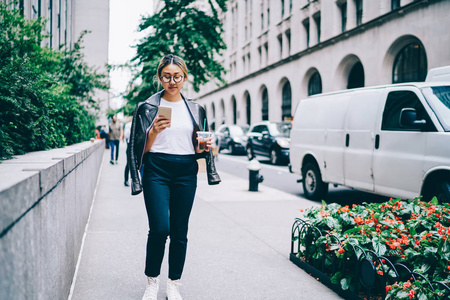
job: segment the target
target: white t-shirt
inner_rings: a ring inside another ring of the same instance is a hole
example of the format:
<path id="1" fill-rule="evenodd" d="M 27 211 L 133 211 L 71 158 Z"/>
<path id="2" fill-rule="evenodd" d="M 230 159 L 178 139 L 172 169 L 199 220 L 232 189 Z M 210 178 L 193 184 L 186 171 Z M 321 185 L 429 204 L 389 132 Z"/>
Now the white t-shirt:
<path id="1" fill-rule="evenodd" d="M 195 154 L 192 138 L 194 129 L 193 122 L 187 107 L 183 100 L 176 102 L 170 102 L 164 99 L 161 99 L 160 106 L 170 107 L 172 109 L 171 120 L 171 127 L 165 129 L 160 133 L 157 136 L 149 152 L 163 153 L 181 155 L 188 155 Z"/>

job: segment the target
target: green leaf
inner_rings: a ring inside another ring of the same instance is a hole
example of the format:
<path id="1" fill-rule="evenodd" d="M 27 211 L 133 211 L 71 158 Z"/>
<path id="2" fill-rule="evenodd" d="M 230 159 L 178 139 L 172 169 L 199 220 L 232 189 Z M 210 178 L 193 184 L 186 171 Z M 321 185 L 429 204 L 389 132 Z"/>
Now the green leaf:
<path id="1" fill-rule="evenodd" d="M 344 278 L 340 281 L 342 289 L 345 290 L 349 289 L 351 282 L 350 278 L 346 277 Z"/>

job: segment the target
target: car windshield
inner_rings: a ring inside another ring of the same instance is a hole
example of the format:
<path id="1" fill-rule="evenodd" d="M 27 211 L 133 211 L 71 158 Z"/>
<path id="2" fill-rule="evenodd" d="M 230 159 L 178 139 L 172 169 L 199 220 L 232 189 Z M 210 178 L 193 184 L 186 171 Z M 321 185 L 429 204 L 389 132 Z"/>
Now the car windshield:
<path id="1" fill-rule="evenodd" d="M 230 135 L 235 136 L 241 136 L 245 135 L 245 133 L 241 127 L 237 126 L 231 126 L 229 127 L 230 133 Z"/>
<path id="2" fill-rule="evenodd" d="M 432 87 L 423 88 L 422 91 L 426 99 L 435 113 L 439 120 L 445 131 L 450 131 L 450 86 L 438 86 Z"/>
<path id="3" fill-rule="evenodd" d="M 285 137 L 289 137 L 290 131 L 290 124 L 288 123 L 273 123 L 269 124 L 269 130 L 271 135 L 274 136 Z"/>

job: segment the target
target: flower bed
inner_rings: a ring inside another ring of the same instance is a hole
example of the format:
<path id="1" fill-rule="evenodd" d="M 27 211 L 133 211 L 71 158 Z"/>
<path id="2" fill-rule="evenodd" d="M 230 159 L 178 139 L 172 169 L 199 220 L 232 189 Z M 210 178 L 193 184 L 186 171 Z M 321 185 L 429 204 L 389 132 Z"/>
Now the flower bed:
<path id="1" fill-rule="evenodd" d="M 304 263 L 328 276 L 331 282 L 349 293 L 345 298 L 352 298 L 354 294 L 361 298 L 374 299 L 450 299 L 450 204 L 438 205 L 436 198 L 429 202 L 424 202 L 419 199 L 404 201 L 397 199 L 391 199 L 387 202 L 348 206 L 323 203 L 322 207 L 313 207 L 306 210 L 303 215 L 305 220 L 297 218 L 292 229 L 291 260 Z"/>

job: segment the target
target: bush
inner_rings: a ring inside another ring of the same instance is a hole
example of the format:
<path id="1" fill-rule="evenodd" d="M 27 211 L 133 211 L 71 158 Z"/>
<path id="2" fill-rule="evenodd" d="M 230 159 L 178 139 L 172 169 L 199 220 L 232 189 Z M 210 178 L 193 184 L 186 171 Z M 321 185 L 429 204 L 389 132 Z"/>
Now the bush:
<path id="1" fill-rule="evenodd" d="M 95 89 L 108 89 L 106 75 L 101 75 L 87 66 L 81 53 L 81 45 L 84 32 L 71 51 L 56 51 L 41 46 L 45 37 L 42 33 L 45 27 L 45 20 L 26 20 L 17 9 L 9 9 L 7 5 L 0 2 L 0 160 L 28 152 L 59 147 L 87 140 L 94 135 L 96 101 L 93 98 Z"/>
<path id="2" fill-rule="evenodd" d="M 425 299 L 444 292 L 448 293 L 448 287 L 443 290 L 435 286 L 433 282 L 448 286 L 450 282 L 450 204 L 439 205 L 436 198 L 429 202 L 423 202 L 419 198 L 409 201 L 403 201 L 399 199 L 391 199 L 387 202 L 348 206 L 324 203 L 321 207 L 308 208 L 304 214 L 310 230 L 298 234 L 297 240 L 301 249 L 297 255 L 307 260 L 323 262 L 325 272 L 331 277 L 331 281 L 341 285 L 342 289 L 352 289 L 358 291 L 361 268 L 363 261 L 373 269 L 376 280 L 373 286 L 382 294 L 386 293 L 386 299 Z"/>

